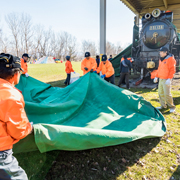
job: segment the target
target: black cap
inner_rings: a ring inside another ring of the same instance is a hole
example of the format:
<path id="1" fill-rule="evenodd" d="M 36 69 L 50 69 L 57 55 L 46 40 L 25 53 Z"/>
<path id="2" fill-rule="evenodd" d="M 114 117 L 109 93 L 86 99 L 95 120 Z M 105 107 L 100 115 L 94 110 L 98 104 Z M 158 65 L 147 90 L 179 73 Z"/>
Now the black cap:
<path id="1" fill-rule="evenodd" d="M 30 58 L 28 54 L 26 53 L 25 53 L 21 56 L 24 57 L 22 56 Z"/>
<path id="2" fill-rule="evenodd" d="M 70 56 L 66 56 L 66 59 L 69 60 L 70 60 Z"/>
<path id="3" fill-rule="evenodd" d="M 107 56 L 106 55 L 102 55 L 102 61 L 106 61 L 107 60 Z"/>
<path id="4" fill-rule="evenodd" d="M 85 57 L 90 57 L 90 52 L 86 52 L 85 55 Z"/>
<path id="5" fill-rule="evenodd" d="M 1 53 L 0 56 L 0 67 L 4 67 L 12 69 L 16 68 L 20 68 L 18 69 L 22 70 L 21 67 L 21 62 L 19 58 L 15 56 L 13 56 L 10 54 Z"/>
<path id="6" fill-rule="evenodd" d="M 127 55 L 125 55 L 121 56 L 125 59 L 127 59 Z"/>
<path id="7" fill-rule="evenodd" d="M 163 51 L 166 52 L 167 51 L 168 52 L 169 51 L 168 48 L 164 47 L 161 47 L 159 51 Z"/>

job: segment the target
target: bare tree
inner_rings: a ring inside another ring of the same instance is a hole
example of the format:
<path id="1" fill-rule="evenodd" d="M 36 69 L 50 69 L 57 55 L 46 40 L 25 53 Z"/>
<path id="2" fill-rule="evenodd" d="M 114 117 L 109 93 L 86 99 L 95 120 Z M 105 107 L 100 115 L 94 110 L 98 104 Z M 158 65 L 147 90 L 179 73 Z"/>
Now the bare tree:
<path id="1" fill-rule="evenodd" d="M 0 47 L 2 51 L 7 52 L 14 54 L 18 56 L 22 53 L 27 52 L 25 53 L 30 53 L 33 58 L 39 58 L 43 56 L 53 56 L 60 59 L 65 59 L 66 55 L 70 55 L 72 60 L 76 60 L 77 57 L 81 57 L 81 53 L 78 52 L 78 48 L 77 39 L 72 35 L 67 32 L 55 33 L 50 27 L 47 31 L 42 25 L 33 26 L 30 15 L 24 13 L 20 15 L 16 13 L 10 13 L 5 18 L 9 28 L 12 36 L 7 37 L 6 33 L 5 35 L 0 32 Z M 83 54 L 87 51 L 89 51 L 93 57 L 97 54 L 97 50 L 96 43 L 92 41 L 87 40 L 83 40 L 81 46 Z M 106 47 L 107 45 L 106 51 L 108 55 L 113 54 L 111 55 L 116 55 L 123 50 L 120 45 L 115 46 L 112 42 L 107 42 Z"/>
<path id="2" fill-rule="evenodd" d="M 48 31 L 44 30 L 44 27 L 42 25 L 38 25 L 34 27 L 34 33 L 35 31 L 34 35 L 32 48 L 33 48 L 32 54 L 37 57 L 48 56 L 50 53 L 50 42 L 52 31 L 50 28 Z"/>
<path id="3" fill-rule="evenodd" d="M 50 56 L 56 56 L 57 44 L 57 40 L 56 35 L 53 31 L 51 34 L 50 40 L 49 53 Z"/>
<path id="4" fill-rule="evenodd" d="M 64 40 L 64 51 L 63 56 L 65 60 L 65 56 L 67 55 L 71 56 L 71 59 L 74 60 L 76 59 L 77 55 L 77 51 L 76 49 L 77 45 L 77 41 L 75 37 L 74 37 L 70 34 L 66 32 L 63 32 L 62 35 L 62 40 Z"/>
<path id="5" fill-rule="evenodd" d="M 43 34 L 41 35 L 43 35 L 41 40 L 40 47 L 40 52 L 42 56 L 48 56 L 49 54 L 50 40 L 51 35 L 52 31 L 50 28 L 48 31 L 43 31 Z"/>
<path id="6" fill-rule="evenodd" d="M 0 41 L 1 51 L 4 53 L 9 53 L 9 41 L 7 37 L 3 37 L 2 33 L 0 36 Z"/>
<path id="7" fill-rule="evenodd" d="M 91 53 L 91 56 L 95 56 L 97 52 L 97 48 L 96 47 L 95 42 L 94 42 L 83 40 L 82 43 L 82 51 L 83 53 L 87 52 L 87 51 Z"/>
<path id="8" fill-rule="evenodd" d="M 21 37 L 21 48 L 23 52 L 29 53 L 29 51 L 32 45 L 32 39 L 31 41 L 33 33 L 32 30 L 32 26 L 31 19 L 30 15 L 22 13 L 21 18 L 21 33 L 20 31 Z"/>
<path id="9" fill-rule="evenodd" d="M 41 50 L 40 46 L 41 48 L 41 43 L 43 35 L 44 27 L 41 25 L 37 25 L 35 26 L 34 27 L 34 33 L 35 31 L 33 38 L 32 50 L 31 54 L 33 55 L 35 59 L 38 58 L 42 57 L 41 56 Z"/>
<path id="10" fill-rule="evenodd" d="M 20 19 L 18 14 L 14 13 L 12 13 L 8 14 L 5 18 L 5 19 L 8 25 L 9 29 L 10 29 L 13 36 L 13 42 L 16 53 L 16 56 L 19 56 L 19 38 L 20 26 L 21 28 L 20 23 Z"/>
<path id="11" fill-rule="evenodd" d="M 71 57 L 72 60 L 77 60 L 77 48 L 76 50 L 77 45 L 77 41 L 75 37 L 72 37 L 71 41 L 69 42 L 68 49 L 68 53 Z"/>
<path id="12" fill-rule="evenodd" d="M 65 43 L 64 39 L 60 33 L 57 35 L 57 45 L 56 54 L 57 58 L 61 59 L 63 56 L 64 45 Z"/>
<path id="13" fill-rule="evenodd" d="M 114 44 L 108 41 L 107 40 L 106 47 L 106 54 L 109 55 L 116 55 L 116 48 Z"/>
<path id="14" fill-rule="evenodd" d="M 121 45 L 120 44 L 119 42 L 116 46 L 116 55 L 118 55 L 123 49 Z"/>

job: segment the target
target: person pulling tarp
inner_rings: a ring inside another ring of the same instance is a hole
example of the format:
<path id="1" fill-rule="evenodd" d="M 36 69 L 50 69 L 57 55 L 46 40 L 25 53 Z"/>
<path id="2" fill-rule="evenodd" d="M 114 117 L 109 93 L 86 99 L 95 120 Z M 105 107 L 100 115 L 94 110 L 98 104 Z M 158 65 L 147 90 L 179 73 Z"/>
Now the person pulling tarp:
<path id="1" fill-rule="evenodd" d="M 102 55 L 102 61 L 101 61 L 99 66 L 95 72 L 98 73 L 100 73 L 101 70 L 102 72 L 101 78 L 104 78 L 107 82 L 111 82 L 111 84 L 115 84 L 115 80 L 114 69 L 112 66 L 111 62 L 108 60 L 107 61 L 107 57 L 106 55 Z"/>
<path id="2" fill-rule="evenodd" d="M 85 53 L 85 58 L 81 63 L 81 70 L 83 71 L 83 75 L 84 75 L 89 72 L 91 71 L 92 72 L 96 70 L 97 66 L 96 60 L 94 58 L 90 57 L 90 53 L 88 52 Z"/>
<path id="3" fill-rule="evenodd" d="M 20 166 L 19 168 L 18 162 L 14 156 L 12 156 L 13 152 L 12 151 L 13 145 L 25 137 L 30 134 L 33 128 L 26 115 L 24 108 L 25 105 L 23 95 L 14 87 L 19 81 L 20 77 L 21 63 L 20 59 L 9 54 L 4 54 L 0 54 L 0 179 L 3 180 L 7 179 L 8 180 L 13 179 L 24 180 L 28 180 L 27 176 L 24 170 Z"/>
<path id="4" fill-rule="evenodd" d="M 28 65 L 27 64 L 28 58 L 30 58 L 28 54 L 26 53 L 25 52 L 22 56 L 21 61 L 21 67 L 23 70 L 22 74 L 24 74 L 27 78 L 29 76 L 28 71 Z"/>
<path id="5" fill-rule="evenodd" d="M 67 60 L 65 64 L 65 70 L 67 74 L 67 77 L 64 83 L 64 84 L 69 85 L 70 83 L 71 76 L 71 72 L 75 73 L 75 72 L 72 67 L 71 61 L 70 60 L 70 56 L 66 56 L 66 60 Z"/>

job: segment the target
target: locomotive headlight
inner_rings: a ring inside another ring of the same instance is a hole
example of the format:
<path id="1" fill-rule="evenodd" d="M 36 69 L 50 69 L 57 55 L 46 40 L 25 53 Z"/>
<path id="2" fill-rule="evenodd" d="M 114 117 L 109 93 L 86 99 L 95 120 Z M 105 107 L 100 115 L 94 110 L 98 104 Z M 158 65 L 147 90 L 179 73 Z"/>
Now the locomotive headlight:
<path id="1" fill-rule="evenodd" d="M 159 17 L 161 13 L 161 10 L 160 9 L 156 9 L 152 11 L 152 16 L 155 18 Z"/>

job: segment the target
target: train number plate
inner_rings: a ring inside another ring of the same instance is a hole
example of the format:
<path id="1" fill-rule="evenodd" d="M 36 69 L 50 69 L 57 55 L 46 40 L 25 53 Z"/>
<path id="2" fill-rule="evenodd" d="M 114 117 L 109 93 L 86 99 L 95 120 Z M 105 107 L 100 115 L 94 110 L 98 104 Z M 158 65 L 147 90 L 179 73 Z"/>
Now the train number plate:
<path id="1" fill-rule="evenodd" d="M 156 25 L 155 26 L 151 26 L 150 25 L 149 30 L 160 30 L 164 29 L 164 25 Z"/>

